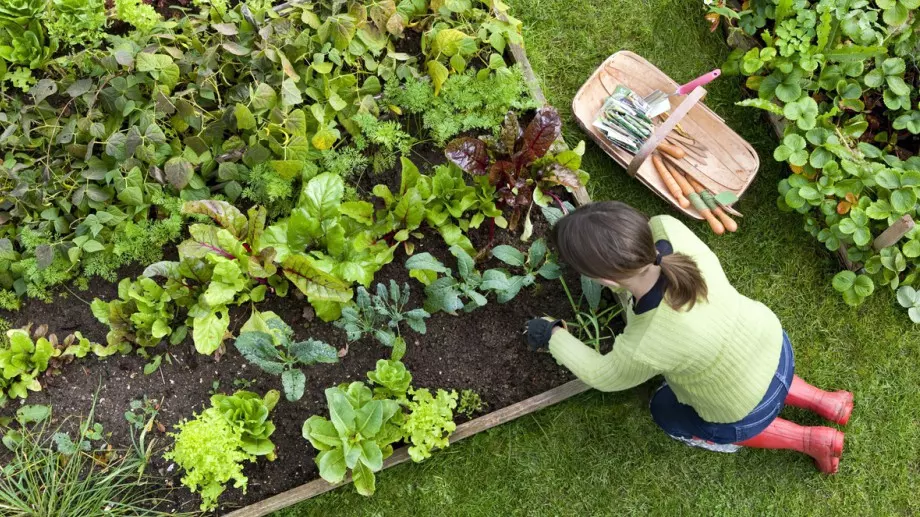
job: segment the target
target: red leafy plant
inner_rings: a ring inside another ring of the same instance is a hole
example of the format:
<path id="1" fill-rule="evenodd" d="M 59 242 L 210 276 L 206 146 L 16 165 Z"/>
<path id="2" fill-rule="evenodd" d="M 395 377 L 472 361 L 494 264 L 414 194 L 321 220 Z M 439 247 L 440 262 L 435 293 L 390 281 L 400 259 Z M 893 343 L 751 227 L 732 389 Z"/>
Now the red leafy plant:
<path id="1" fill-rule="evenodd" d="M 457 138 L 450 142 L 445 150 L 446 157 L 461 169 L 474 176 L 488 177 L 489 183 L 495 187 L 499 206 L 513 210 L 509 219 L 509 229 L 514 230 L 520 222 L 521 217 L 534 201 L 536 189 L 543 191 L 558 185 L 570 189 L 582 186 L 579 177 L 580 153 L 566 150 L 554 155 L 550 151 L 561 135 L 561 118 L 554 107 L 544 107 L 537 110 L 531 122 L 523 130 L 514 112 L 507 113 L 498 137 L 487 136 Z"/>

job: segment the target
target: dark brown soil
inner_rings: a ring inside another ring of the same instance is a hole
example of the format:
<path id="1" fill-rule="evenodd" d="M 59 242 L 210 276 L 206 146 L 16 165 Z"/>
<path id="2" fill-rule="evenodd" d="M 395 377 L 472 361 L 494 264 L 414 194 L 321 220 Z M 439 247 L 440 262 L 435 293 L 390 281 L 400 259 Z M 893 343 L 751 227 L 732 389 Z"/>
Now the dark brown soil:
<path id="1" fill-rule="evenodd" d="M 541 281 L 506 305 L 493 303 L 477 311 L 455 317 L 441 313 L 430 317 L 425 336 L 405 329 L 408 348 L 404 361 L 412 373 L 416 387 L 471 389 L 480 394 L 491 412 L 565 383 L 571 376 L 547 354 L 529 352 L 520 334 L 527 319 L 547 314 L 565 318 L 572 312 L 559 281 Z M 227 353 L 219 360 L 198 354 L 189 340 L 170 349 L 171 365 L 165 361 L 158 371 L 147 377 L 142 371 L 145 361 L 135 355 L 98 360 L 90 357 L 64 366 L 60 375 L 43 379 L 44 391 L 29 395 L 28 404 L 53 404 L 55 421 L 88 413 L 95 390 L 100 389 L 95 413 L 115 446 L 129 446 L 129 427 L 123 416 L 131 401 L 147 397 L 162 402 L 158 422 L 168 428 L 206 407 L 215 385 L 219 392 L 231 393 L 245 383 L 247 388 L 260 393 L 281 388 L 280 378 L 269 375 L 247 363 L 227 340 Z M 390 350 L 369 339 L 347 344 L 344 331 L 310 317 L 309 305 L 293 294 L 285 298 L 270 298 L 258 306 L 261 311 L 273 310 L 292 326 L 298 339 L 312 337 L 349 351 L 338 364 L 310 366 L 305 396 L 295 404 L 282 399 L 271 415 L 277 429 L 273 437 L 279 458 L 273 462 L 261 460 L 245 467 L 249 482 L 248 493 L 229 488 L 222 497 L 222 511 L 249 504 L 317 478 L 313 449 L 301 435 L 303 420 L 314 414 L 327 414 L 323 389 L 343 382 L 363 380 L 379 359 L 388 358 Z M 94 279 L 88 292 L 60 295 L 52 304 L 30 301 L 19 312 L 0 314 L 15 326 L 46 324 L 59 338 L 78 329 L 91 340 L 104 343 L 107 328 L 94 319 L 87 303 L 94 298 L 113 299 L 117 292 L 115 284 Z M 178 489 L 171 496 L 177 511 L 197 510 L 199 498 L 180 486 L 181 473 L 176 466 L 155 456 L 154 468 Z M 409 278 L 403 264 L 406 258 L 400 249 L 395 260 L 376 275 L 375 282 L 409 282 L 412 288 L 411 307 L 423 305 L 423 285 Z M 430 230 L 416 245 L 416 253 L 429 251 L 451 267 L 455 264 L 440 236 Z M 235 331 L 248 319 L 249 307 L 233 310 L 231 330 Z M 477 248 L 488 244 L 488 223 L 470 235 Z M 519 237 L 500 230 L 494 242 L 520 245 Z M 535 215 L 535 237 L 546 233 L 546 222 Z M 171 439 L 155 431 L 160 446 L 169 446 Z M 493 260 L 479 264 L 480 270 L 503 265 Z M 20 404 L 13 402 L 0 415 L 10 415 Z M 140 268 L 124 271 L 122 277 L 138 275 Z M 577 279 L 567 271 L 569 286 L 578 286 Z"/>

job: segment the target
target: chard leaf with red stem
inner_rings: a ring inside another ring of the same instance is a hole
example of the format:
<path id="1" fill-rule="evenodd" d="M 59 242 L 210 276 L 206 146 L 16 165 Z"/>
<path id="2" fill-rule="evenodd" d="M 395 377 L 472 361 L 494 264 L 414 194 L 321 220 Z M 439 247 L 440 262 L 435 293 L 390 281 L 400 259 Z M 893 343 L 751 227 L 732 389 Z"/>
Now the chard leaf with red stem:
<path id="1" fill-rule="evenodd" d="M 478 139 L 469 137 L 463 137 L 455 139 L 449 143 L 445 150 L 445 154 L 448 159 L 469 174 L 480 176 L 487 174 L 490 161 L 486 144 L 482 141 Z"/>
<path id="2" fill-rule="evenodd" d="M 556 140 L 561 134 L 561 120 L 555 108 L 551 107 L 539 108 L 530 124 L 525 129 L 520 150 L 515 153 L 514 157 L 515 169 L 521 171 L 536 160 L 544 156 Z"/>

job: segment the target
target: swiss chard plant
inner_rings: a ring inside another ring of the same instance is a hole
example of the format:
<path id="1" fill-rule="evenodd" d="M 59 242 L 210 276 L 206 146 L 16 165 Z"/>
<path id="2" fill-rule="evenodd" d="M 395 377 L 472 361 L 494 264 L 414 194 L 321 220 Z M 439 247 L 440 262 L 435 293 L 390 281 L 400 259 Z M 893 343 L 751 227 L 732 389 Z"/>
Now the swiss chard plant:
<path id="1" fill-rule="evenodd" d="M 324 342 L 312 339 L 295 342 L 292 329 L 279 317 L 271 311 L 261 312 L 253 309 L 252 317 L 243 325 L 234 343 L 237 349 L 247 360 L 267 373 L 280 376 L 286 399 L 290 401 L 300 400 L 304 393 L 306 377 L 301 367 L 321 363 L 338 363 L 337 349 Z"/>
<path id="2" fill-rule="evenodd" d="M 483 138 L 461 137 L 450 142 L 444 152 L 448 159 L 470 175 L 488 177 L 490 183 L 496 187 L 500 207 L 512 209 L 508 228 L 515 229 L 524 215 L 529 222 L 530 209 L 536 190 L 561 185 L 568 189 L 576 189 L 582 186 L 582 180 L 585 176 L 580 171 L 580 155 L 575 151 L 562 149 L 557 154 L 550 151 L 561 135 L 561 120 L 555 108 L 545 107 L 538 110 L 529 124 L 523 129 L 512 111 L 507 115 L 498 138 L 488 137 Z"/>
<path id="3" fill-rule="evenodd" d="M 377 239 L 369 227 L 373 225 L 373 205 L 362 201 L 343 202 L 345 182 L 340 176 L 329 173 L 323 173 L 313 178 L 305 185 L 298 205 L 287 219 L 279 221 L 267 228 L 264 241 L 276 250 L 276 258 L 285 277 L 307 297 L 321 319 L 329 321 L 339 318 L 342 306 L 353 298 L 351 284 L 369 285 L 380 268 L 392 260 L 393 249 L 382 239 Z"/>
<path id="4" fill-rule="evenodd" d="M 393 453 L 393 444 L 403 439 L 402 429 L 392 421 L 402 409 L 397 401 L 388 399 L 375 399 L 371 390 L 363 382 L 354 382 L 348 385 L 326 389 L 326 399 L 329 410 L 329 419 L 314 414 L 304 422 L 302 434 L 319 453 L 315 460 L 322 478 L 331 483 L 339 483 L 350 470 L 354 485 L 360 495 L 371 496 L 375 491 L 375 472 L 382 469 L 383 461 Z"/>
<path id="5" fill-rule="evenodd" d="M 377 284 L 376 293 L 371 295 L 362 287 L 358 287 L 354 306 L 346 306 L 342 311 L 342 318 L 335 322 L 336 326 L 345 330 L 350 341 L 357 341 L 367 334 L 371 335 L 384 346 L 393 347 L 397 339 L 403 335 L 399 325 L 403 323 L 419 334 L 425 334 L 426 330 L 425 320 L 431 315 L 422 308 L 409 309 L 408 305 L 411 292 L 409 285 L 405 284 L 401 287 L 391 278 L 389 286 L 381 283 Z"/>
<path id="6" fill-rule="evenodd" d="M 532 286 L 539 277 L 549 280 L 560 278 L 561 269 L 548 252 L 544 239 L 537 239 L 531 245 L 526 254 L 509 245 L 502 245 L 495 247 L 492 251 L 492 256 L 513 268 L 522 268 L 522 274 L 515 274 L 503 269 L 491 269 L 484 272 L 481 289 L 494 292 L 499 303 L 506 303 L 518 295 L 522 288 Z"/>

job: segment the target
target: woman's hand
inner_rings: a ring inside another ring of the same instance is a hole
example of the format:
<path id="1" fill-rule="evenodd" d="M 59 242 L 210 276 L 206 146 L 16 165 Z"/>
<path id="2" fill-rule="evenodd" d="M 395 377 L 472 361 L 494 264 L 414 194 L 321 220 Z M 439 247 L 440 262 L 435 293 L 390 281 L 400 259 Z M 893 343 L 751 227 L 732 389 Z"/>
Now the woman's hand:
<path id="1" fill-rule="evenodd" d="M 532 351 L 536 351 L 547 348 L 551 337 L 557 330 L 564 329 L 565 325 L 563 320 L 547 318 L 535 318 L 528 321 L 524 332 L 526 342 Z"/>

